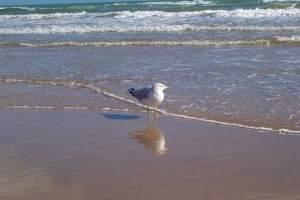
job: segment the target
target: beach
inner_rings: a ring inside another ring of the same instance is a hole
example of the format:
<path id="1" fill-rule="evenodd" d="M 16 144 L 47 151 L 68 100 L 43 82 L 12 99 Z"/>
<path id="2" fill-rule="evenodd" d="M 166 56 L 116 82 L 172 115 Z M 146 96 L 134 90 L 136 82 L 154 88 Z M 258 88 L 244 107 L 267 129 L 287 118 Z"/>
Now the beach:
<path id="1" fill-rule="evenodd" d="M 283 135 L 271 132 L 264 132 L 218 125 L 160 115 L 157 121 L 153 118 L 148 121 L 147 113 L 114 112 L 71 110 L 23 110 L 1 109 L 0 114 L 0 200 L 39 199 L 52 199 L 61 200 L 68 199 L 81 200 L 112 199 L 116 200 L 135 199 L 167 199 L 171 200 L 182 199 L 228 200 L 237 199 L 254 200 L 265 199 L 300 199 L 299 189 L 300 181 L 299 165 L 300 137 L 296 135 Z"/>
<path id="2" fill-rule="evenodd" d="M 174 200 L 299 200 L 300 171 L 300 66 L 300 0 L 259 0 L 249 1 L 227 0 L 196 0 L 144 1 L 5 6 L 0 1 L 0 200 L 7 200 Z M 128 92 L 131 87 L 137 90 L 150 86 L 159 82 L 171 88 L 165 92 L 165 99 L 157 108 L 160 115 L 157 120 L 147 118 L 146 107 Z"/>

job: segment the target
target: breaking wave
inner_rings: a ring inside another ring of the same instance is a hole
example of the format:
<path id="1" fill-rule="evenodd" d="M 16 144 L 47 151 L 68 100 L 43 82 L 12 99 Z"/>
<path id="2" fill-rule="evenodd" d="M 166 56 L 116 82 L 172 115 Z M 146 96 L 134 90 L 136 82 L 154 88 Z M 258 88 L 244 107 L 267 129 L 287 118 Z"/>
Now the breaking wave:
<path id="1" fill-rule="evenodd" d="M 33 27 L 9 27 L 0 29 L 0 34 L 6 35 L 21 34 L 57 34 L 80 33 L 107 33 L 114 32 L 121 33 L 142 32 L 146 33 L 153 32 L 188 32 L 211 31 L 255 31 L 264 32 L 271 31 L 275 32 L 284 31 L 296 32 L 300 31 L 300 26 L 281 26 L 283 27 L 275 26 L 232 26 L 222 25 L 216 26 L 198 25 L 200 26 L 186 24 L 180 25 L 166 25 L 160 24 L 154 25 L 123 25 L 119 25 L 112 26 L 106 25 L 100 26 L 74 25 L 65 25 L 67 26 L 56 25 Z"/>
<path id="2" fill-rule="evenodd" d="M 126 11 L 112 12 L 94 13 L 90 13 L 83 10 L 76 12 L 69 13 L 67 12 L 62 12 L 42 14 L 32 14 L 12 15 L 8 14 L 0 15 L 0 20 L 14 19 L 15 20 L 23 20 L 52 19 L 56 19 L 70 17 L 91 17 L 93 18 L 98 17 L 121 18 L 136 18 L 136 19 L 153 17 L 158 18 L 163 18 L 186 17 L 192 16 L 207 17 L 244 18 L 260 18 L 265 17 L 269 18 L 280 17 L 295 17 L 300 16 L 300 11 L 298 8 L 278 9 L 263 9 L 259 8 L 251 9 L 243 9 L 239 9 L 231 10 L 211 10 L 191 11 L 177 12 L 155 11 Z"/>
<path id="3" fill-rule="evenodd" d="M 282 36 L 277 36 L 273 38 L 269 39 L 264 39 L 242 40 L 231 40 L 233 39 L 226 40 L 224 39 L 206 40 L 205 39 L 201 40 L 194 39 L 188 40 L 163 40 L 159 39 L 131 40 L 102 41 L 83 42 L 71 41 L 61 42 L 45 43 L 28 43 L 24 42 L 18 43 L 0 42 L 0 46 L 21 47 L 58 47 L 79 46 L 77 47 L 92 46 L 106 47 L 111 46 L 221 46 L 232 45 L 241 46 L 245 45 L 250 46 L 256 46 L 285 45 L 300 45 L 300 36 L 295 35 L 290 37 Z"/>

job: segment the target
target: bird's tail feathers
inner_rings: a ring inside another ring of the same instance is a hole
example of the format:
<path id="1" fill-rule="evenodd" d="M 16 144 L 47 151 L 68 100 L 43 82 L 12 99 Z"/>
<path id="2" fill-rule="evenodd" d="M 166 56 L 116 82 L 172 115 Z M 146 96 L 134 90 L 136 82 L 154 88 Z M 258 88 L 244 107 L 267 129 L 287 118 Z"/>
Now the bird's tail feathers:
<path id="1" fill-rule="evenodd" d="M 128 92 L 132 95 L 134 96 L 133 91 L 136 89 L 132 88 L 127 90 L 129 91 Z"/>

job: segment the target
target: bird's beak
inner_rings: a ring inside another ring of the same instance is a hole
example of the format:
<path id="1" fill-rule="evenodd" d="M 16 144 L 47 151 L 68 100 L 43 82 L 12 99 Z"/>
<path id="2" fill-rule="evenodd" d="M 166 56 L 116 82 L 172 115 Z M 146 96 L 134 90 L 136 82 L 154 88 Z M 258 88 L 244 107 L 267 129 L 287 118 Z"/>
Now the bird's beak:
<path id="1" fill-rule="evenodd" d="M 170 87 L 166 86 L 165 85 L 165 89 L 170 89 Z"/>

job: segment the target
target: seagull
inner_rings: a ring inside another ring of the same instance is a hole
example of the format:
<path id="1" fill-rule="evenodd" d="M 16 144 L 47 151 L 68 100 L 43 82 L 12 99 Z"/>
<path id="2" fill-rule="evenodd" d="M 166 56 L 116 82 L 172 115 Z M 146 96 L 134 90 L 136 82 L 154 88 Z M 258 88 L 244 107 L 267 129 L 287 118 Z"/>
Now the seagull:
<path id="1" fill-rule="evenodd" d="M 170 87 L 163 85 L 165 84 L 160 83 L 156 83 L 151 87 L 149 87 L 138 90 L 133 89 L 135 88 L 128 89 L 128 92 L 136 98 L 143 104 L 147 106 L 148 116 L 149 119 L 150 117 L 150 113 L 149 106 L 153 106 L 154 107 L 155 117 L 159 116 L 158 115 L 156 111 L 156 106 L 157 106 L 163 101 L 164 97 L 163 89 L 170 89 Z"/>

